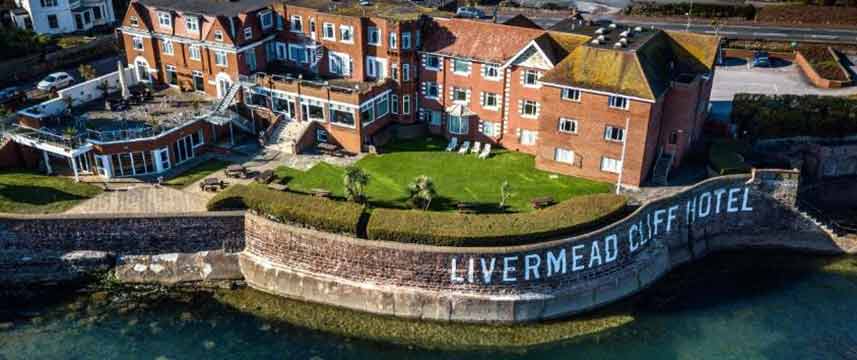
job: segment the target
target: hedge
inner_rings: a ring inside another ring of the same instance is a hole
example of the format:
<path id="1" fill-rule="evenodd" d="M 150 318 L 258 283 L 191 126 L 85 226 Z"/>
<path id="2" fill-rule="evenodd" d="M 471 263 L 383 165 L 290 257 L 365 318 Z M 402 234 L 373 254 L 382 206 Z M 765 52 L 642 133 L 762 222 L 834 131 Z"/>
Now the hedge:
<path id="1" fill-rule="evenodd" d="M 270 216 L 279 221 L 297 224 L 321 230 L 358 235 L 358 225 L 363 214 L 363 206 L 355 203 L 331 200 L 305 195 L 273 190 L 258 184 L 250 185 L 234 185 L 223 191 L 210 200 L 207 205 L 208 211 L 251 209 Z"/>
<path id="2" fill-rule="evenodd" d="M 506 246 L 526 244 L 561 235 L 570 235 L 590 230 L 615 220 L 624 215 L 627 201 L 626 197 L 609 194 L 598 194 L 577 197 L 544 209 L 526 213 L 504 214 L 464 214 L 415 210 L 377 209 L 373 210 L 367 226 L 367 235 L 369 239 L 443 246 Z"/>
<path id="3" fill-rule="evenodd" d="M 842 97 L 807 95 L 803 96 L 793 95 L 778 95 L 736 94 L 733 100 L 732 121 L 739 126 L 738 133 L 754 139 L 796 137 L 801 136 L 837 138 L 857 134 L 857 100 Z"/>
<path id="4" fill-rule="evenodd" d="M 708 4 L 693 3 L 692 8 L 690 2 L 660 4 L 653 2 L 635 2 L 624 10 L 626 15 L 637 16 L 679 16 L 683 17 L 690 12 L 692 17 L 711 18 L 741 18 L 749 20 L 754 18 L 756 14 L 756 8 L 751 5 Z"/>
<path id="5" fill-rule="evenodd" d="M 798 52 L 804 57 L 812 68 L 823 78 L 828 80 L 843 81 L 849 81 L 848 75 L 837 58 L 833 54 L 833 50 L 827 46 L 809 45 L 798 47 Z"/>

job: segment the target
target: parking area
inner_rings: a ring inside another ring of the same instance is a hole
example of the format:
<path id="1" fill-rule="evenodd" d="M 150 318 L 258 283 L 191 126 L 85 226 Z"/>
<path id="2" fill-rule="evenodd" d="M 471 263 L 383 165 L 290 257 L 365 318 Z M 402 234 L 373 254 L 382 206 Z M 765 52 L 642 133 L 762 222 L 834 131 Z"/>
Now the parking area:
<path id="1" fill-rule="evenodd" d="M 717 67 L 711 96 L 711 117 L 716 120 L 728 120 L 731 109 L 731 101 L 736 93 L 784 94 L 803 95 L 825 95 L 838 96 L 857 95 L 857 86 L 840 89 L 823 89 L 817 88 L 810 84 L 801 71 L 795 64 L 779 60 L 775 62 L 771 68 L 751 68 L 745 60 L 733 59 L 728 59 L 725 65 Z"/>

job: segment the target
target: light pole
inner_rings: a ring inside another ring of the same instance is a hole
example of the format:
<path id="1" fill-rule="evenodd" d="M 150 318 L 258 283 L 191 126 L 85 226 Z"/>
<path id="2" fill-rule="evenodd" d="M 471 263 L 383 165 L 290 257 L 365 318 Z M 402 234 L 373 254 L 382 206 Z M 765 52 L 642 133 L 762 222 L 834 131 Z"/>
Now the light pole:
<path id="1" fill-rule="evenodd" d="M 686 14 L 688 19 L 686 30 L 686 32 L 690 32 L 691 22 L 691 16 L 693 4 L 693 0 L 690 0 L 690 5 L 688 13 Z"/>

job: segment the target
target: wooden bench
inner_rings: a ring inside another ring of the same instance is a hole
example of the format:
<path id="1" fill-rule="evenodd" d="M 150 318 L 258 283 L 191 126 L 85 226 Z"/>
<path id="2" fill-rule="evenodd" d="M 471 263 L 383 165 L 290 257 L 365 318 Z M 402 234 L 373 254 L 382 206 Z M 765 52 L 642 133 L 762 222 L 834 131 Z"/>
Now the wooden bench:
<path id="1" fill-rule="evenodd" d="M 223 181 L 217 178 L 207 178 L 200 182 L 199 186 L 202 191 L 219 191 L 227 185 Z"/>
<path id="2" fill-rule="evenodd" d="M 547 207 L 551 205 L 555 202 L 553 198 L 549 196 L 545 197 L 543 197 L 535 198 L 531 199 L 531 203 L 534 209 L 541 209 Z"/>
<path id="3" fill-rule="evenodd" d="M 474 214 L 478 211 L 476 211 L 476 207 L 474 204 L 461 202 L 456 205 L 457 210 L 459 213 L 466 214 Z"/>
<path id="4" fill-rule="evenodd" d="M 232 164 L 234 165 L 230 165 L 226 168 L 225 173 L 228 177 L 241 178 L 245 178 L 247 174 L 247 169 L 243 166 L 239 164 Z"/>
<path id="5" fill-rule="evenodd" d="M 260 173 L 255 177 L 255 181 L 256 181 L 263 184 L 269 184 L 274 180 L 275 176 L 275 174 L 273 170 L 265 170 Z"/>
<path id="6" fill-rule="evenodd" d="M 315 188 L 310 190 L 310 193 L 312 196 L 324 198 L 329 198 L 332 196 L 332 192 L 328 190 L 324 189 Z"/>

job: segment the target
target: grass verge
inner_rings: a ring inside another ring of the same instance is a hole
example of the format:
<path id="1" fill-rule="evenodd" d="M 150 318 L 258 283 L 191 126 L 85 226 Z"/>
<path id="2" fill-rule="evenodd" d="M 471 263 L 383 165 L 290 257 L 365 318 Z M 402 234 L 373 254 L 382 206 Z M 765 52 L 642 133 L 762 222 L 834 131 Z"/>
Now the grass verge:
<path id="1" fill-rule="evenodd" d="M 5 170 L 0 172 L 0 212 L 9 213 L 35 214 L 40 213 L 59 213 L 65 211 L 83 201 L 91 198 L 103 192 L 100 188 L 86 183 L 77 183 L 67 177 L 48 176 L 25 170 Z"/>

